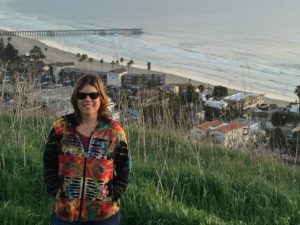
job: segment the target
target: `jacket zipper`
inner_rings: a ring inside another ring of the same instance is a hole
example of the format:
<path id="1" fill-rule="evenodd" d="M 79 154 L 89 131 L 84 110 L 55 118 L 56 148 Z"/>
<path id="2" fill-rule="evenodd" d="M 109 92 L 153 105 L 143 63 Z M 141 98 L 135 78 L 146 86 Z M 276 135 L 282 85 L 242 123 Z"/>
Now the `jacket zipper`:
<path id="1" fill-rule="evenodd" d="M 79 221 L 81 221 L 81 216 L 83 204 L 84 194 L 85 188 L 85 184 L 86 168 L 86 158 L 84 155 L 84 163 L 83 178 L 83 184 L 82 189 L 80 202 L 79 217 Z"/>
<path id="2" fill-rule="evenodd" d="M 83 184 L 81 194 L 80 205 L 79 214 L 79 218 L 78 220 L 80 223 L 81 219 L 82 209 L 83 205 L 84 195 L 85 187 L 86 171 L 86 162 L 87 158 L 86 158 L 85 154 L 89 152 L 90 146 L 90 142 L 92 135 L 92 133 L 89 139 L 88 147 L 87 152 L 85 151 L 84 146 L 79 137 L 77 135 L 77 139 L 78 138 L 80 142 L 83 147 L 84 151 L 84 163 L 83 167 L 84 165 L 83 174 Z"/>

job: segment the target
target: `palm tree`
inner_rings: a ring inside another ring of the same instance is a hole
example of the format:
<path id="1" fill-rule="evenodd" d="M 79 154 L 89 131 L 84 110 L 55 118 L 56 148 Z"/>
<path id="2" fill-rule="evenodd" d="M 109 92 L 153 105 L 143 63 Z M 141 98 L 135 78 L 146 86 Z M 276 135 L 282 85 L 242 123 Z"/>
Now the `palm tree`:
<path id="1" fill-rule="evenodd" d="M 124 58 L 122 56 L 120 59 L 120 63 L 122 64 L 123 67 Z"/>
<path id="2" fill-rule="evenodd" d="M 101 72 L 103 72 L 103 66 L 104 60 L 102 59 L 100 59 L 101 68 Z"/>
<path id="3" fill-rule="evenodd" d="M 132 59 L 129 61 L 131 69 L 131 75 L 132 73 L 132 66 L 134 63 L 134 61 Z"/>
<path id="4" fill-rule="evenodd" d="M 112 67 L 112 71 L 114 68 L 115 62 L 113 61 L 111 63 Z"/>
<path id="5" fill-rule="evenodd" d="M 299 117 L 300 115 L 300 85 L 298 85 L 295 90 L 294 92 L 298 97 L 299 101 L 298 99 L 299 107 Z"/>
<path id="6" fill-rule="evenodd" d="M 200 84 L 198 87 L 199 91 L 199 95 L 198 98 L 199 96 L 200 110 L 202 110 L 202 93 L 204 90 L 204 85 Z"/>
<path id="7" fill-rule="evenodd" d="M 127 62 L 127 74 L 129 74 L 130 66 L 131 66 L 130 62 Z"/>
<path id="8" fill-rule="evenodd" d="M 86 54 L 82 54 L 81 59 L 82 64 L 83 66 L 83 70 L 84 68 L 84 63 L 88 57 L 88 55 Z"/>
<path id="9" fill-rule="evenodd" d="M 93 58 L 89 58 L 89 61 L 91 68 L 90 72 L 91 71 L 92 73 L 93 69 L 92 71 L 92 66 L 94 61 Z"/>
<path id="10" fill-rule="evenodd" d="M 76 58 L 78 58 L 78 62 L 81 62 L 80 57 L 82 56 L 80 55 L 82 54 L 78 53 L 76 54 Z"/>
<path id="11" fill-rule="evenodd" d="M 148 62 L 147 65 L 148 73 L 151 69 L 151 62 Z"/>
<path id="12" fill-rule="evenodd" d="M 120 64 L 119 60 L 117 60 L 115 61 L 116 69 L 120 68 L 119 67 L 119 63 Z"/>
<path id="13" fill-rule="evenodd" d="M 78 60 L 79 63 L 82 63 L 81 70 L 82 73 L 83 71 L 83 60 L 81 56 Z"/>

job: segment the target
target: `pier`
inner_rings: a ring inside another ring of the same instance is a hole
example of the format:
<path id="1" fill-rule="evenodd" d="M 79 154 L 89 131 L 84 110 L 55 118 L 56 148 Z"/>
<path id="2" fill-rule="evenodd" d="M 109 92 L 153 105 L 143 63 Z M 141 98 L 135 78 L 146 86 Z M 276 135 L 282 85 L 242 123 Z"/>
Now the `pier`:
<path id="1" fill-rule="evenodd" d="M 104 35 L 125 34 L 134 34 L 134 35 L 143 33 L 143 29 L 141 28 L 133 28 L 131 29 L 88 29 L 68 30 L 49 30 L 29 31 L 0 31 L 0 37 L 11 36 L 16 36 L 32 38 L 45 37 L 67 36 L 71 36 L 90 35 Z"/>

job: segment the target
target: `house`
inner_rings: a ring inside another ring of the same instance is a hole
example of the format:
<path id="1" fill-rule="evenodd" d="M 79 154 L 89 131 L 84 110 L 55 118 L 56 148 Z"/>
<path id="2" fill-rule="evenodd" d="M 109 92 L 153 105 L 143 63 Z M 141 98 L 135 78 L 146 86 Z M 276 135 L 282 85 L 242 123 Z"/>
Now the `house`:
<path id="1" fill-rule="evenodd" d="M 247 140 L 249 140 L 249 127 L 247 127 L 238 122 L 224 123 L 218 120 L 214 120 L 207 122 L 203 123 L 196 126 L 190 131 L 189 136 L 191 139 L 199 141 L 206 141 L 214 143 L 223 145 L 227 147 L 232 147 L 234 148 L 247 145 Z"/>
<path id="2" fill-rule="evenodd" d="M 244 129 L 242 124 L 235 122 L 232 123 L 224 123 L 218 126 L 213 128 L 209 133 L 209 135 L 213 143 L 221 144 L 227 147 L 231 147 L 235 148 L 240 146 L 243 142 Z"/>
<path id="3" fill-rule="evenodd" d="M 204 105 L 207 107 L 218 109 L 218 110 L 222 110 L 226 109 L 227 105 L 228 105 L 227 102 L 226 102 L 222 100 L 218 101 L 219 100 L 208 100 L 204 102 Z"/>
<path id="4" fill-rule="evenodd" d="M 108 86 L 112 86 L 121 87 L 122 85 L 122 75 L 123 77 L 126 73 L 127 75 L 127 70 L 124 68 L 120 68 L 112 70 L 107 73 L 107 84 Z"/>
<path id="5" fill-rule="evenodd" d="M 44 67 L 45 71 L 49 71 L 50 75 L 54 75 L 56 80 L 56 81 L 60 80 L 60 79 L 59 75 L 62 70 L 66 69 L 66 71 L 72 71 L 74 68 L 75 63 L 73 62 L 58 62 L 50 64 L 49 65 Z"/>
<path id="6" fill-rule="evenodd" d="M 222 124 L 221 121 L 217 120 L 213 120 L 213 121 L 206 122 L 195 126 L 190 130 L 190 132 L 189 136 L 193 139 L 198 141 L 202 141 L 206 140 L 208 136 L 209 130 Z"/>
<path id="7" fill-rule="evenodd" d="M 300 106 L 299 108 L 299 103 L 290 103 L 290 104 L 287 108 L 287 109 L 289 112 L 298 113 L 299 115 Z"/>
<path id="8" fill-rule="evenodd" d="M 159 86 L 163 86 L 165 83 L 165 74 L 127 74 L 122 77 L 122 87 L 127 88 L 153 88 Z"/>
<path id="9" fill-rule="evenodd" d="M 176 94 L 179 94 L 179 85 L 175 84 L 165 84 L 163 87 L 163 89 L 164 91 Z"/>
<path id="10" fill-rule="evenodd" d="M 223 100 L 228 103 L 228 108 L 232 110 L 236 109 L 240 110 L 238 109 L 246 110 L 250 108 L 255 108 L 259 105 L 263 104 L 263 98 L 264 94 L 258 94 L 247 92 L 238 92 L 234 94 L 226 97 Z"/>

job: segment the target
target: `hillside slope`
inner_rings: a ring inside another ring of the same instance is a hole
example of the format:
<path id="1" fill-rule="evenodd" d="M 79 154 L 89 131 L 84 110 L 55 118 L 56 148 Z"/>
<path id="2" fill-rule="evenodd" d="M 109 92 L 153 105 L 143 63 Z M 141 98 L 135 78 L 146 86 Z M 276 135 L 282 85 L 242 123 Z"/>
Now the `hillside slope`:
<path id="1" fill-rule="evenodd" d="M 132 169 L 131 182 L 128 189 L 122 199 L 122 224 L 173 225 L 181 224 L 242 225 L 247 224 L 264 225 L 293 225 L 300 224 L 300 171 L 285 164 L 267 159 L 259 158 L 240 151 L 234 151 L 214 146 L 191 143 L 175 132 L 163 130 L 153 130 L 131 127 L 126 129 L 132 158 Z M 52 199 L 45 193 L 42 177 L 42 156 L 44 143 L 52 122 L 42 118 L 34 117 L 27 118 L 0 114 L 0 220 L 3 225 L 25 225 L 47 224 L 50 216 Z"/>

